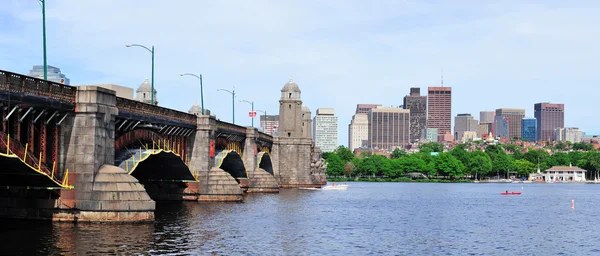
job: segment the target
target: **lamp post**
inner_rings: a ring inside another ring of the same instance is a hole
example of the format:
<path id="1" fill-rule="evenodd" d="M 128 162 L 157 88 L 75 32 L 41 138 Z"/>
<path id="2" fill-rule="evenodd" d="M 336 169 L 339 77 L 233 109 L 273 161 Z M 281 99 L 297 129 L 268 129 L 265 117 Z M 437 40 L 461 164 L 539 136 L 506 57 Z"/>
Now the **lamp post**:
<path id="1" fill-rule="evenodd" d="M 39 1 L 41 4 L 42 9 L 43 29 L 43 56 L 44 76 L 44 80 L 47 80 L 47 64 L 46 45 L 46 33 L 45 10 L 45 1 L 47 0 L 39 0 Z"/>
<path id="2" fill-rule="evenodd" d="M 235 124 L 235 86 L 233 86 L 233 90 L 232 91 L 225 89 L 217 89 L 217 91 L 224 91 L 229 93 L 232 94 L 232 123 Z"/>
<path id="3" fill-rule="evenodd" d="M 240 102 L 245 102 L 251 104 L 252 108 L 252 112 L 254 112 L 254 102 L 252 101 L 253 102 L 245 100 L 240 100 Z M 254 127 L 254 117 L 252 117 L 252 127 Z"/>
<path id="4" fill-rule="evenodd" d="M 206 114 L 205 113 L 204 111 L 203 98 L 203 93 L 202 78 L 202 74 L 198 75 L 193 74 L 189 73 L 182 73 L 184 74 L 180 74 L 180 76 L 192 76 L 198 78 L 200 82 L 200 87 L 201 99 L 201 103 L 202 115 Z"/>
<path id="5" fill-rule="evenodd" d="M 151 53 L 152 59 L 152 65 L 151 84 L 151 88 L 152 90 L 151 95 L 151 99 L 152 105 L 156 105 L 156 103 L 154 97 L 155 92 L 154 91 L 154 47 L 153 45 L 151 50 L 147 47 L 142 45 L 136 44 L 127 44 L 126 47 L 141 47 L 147 50 Z"/>
<path id="6" fill-rule="evenodd" d="M 263 113 L 265 117 L 265 127 L 267 127 L 267 121 L 268 115 L 267 117 L 267 112 L 262 110 L 255 110 L 255 111 Z M 271 135 L 272 135 L 270 132 L 268 133 Z M 260 123 L 260 118 L 259 121 Z"/>

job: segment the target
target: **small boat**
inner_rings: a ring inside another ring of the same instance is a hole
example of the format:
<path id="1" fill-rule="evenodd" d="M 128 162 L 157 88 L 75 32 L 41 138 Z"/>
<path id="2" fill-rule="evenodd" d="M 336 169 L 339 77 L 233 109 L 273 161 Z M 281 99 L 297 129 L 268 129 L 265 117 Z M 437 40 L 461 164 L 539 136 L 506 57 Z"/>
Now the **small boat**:
<path id="1" fill-rule="evenodd" d="M 322 190 L 320 188 L 316 188 L 308 187 L 305 188 L 303 187 L 297 189 L 304 190 Z"/>
<path id="2" fill-rule="evenodd" d="M 326 186 L 321 189 L 323 190 L 346 190 L 348 189 L 348 185 L 346 184 L 342 184 L 344 185 L 336 185 Z"/>
<path id="3" fill-rule="evenodd" d="M 501 192 L 501 195 L 519 195 L 522 193 L 517 191 L 513 191 L 511 192 Z"/>

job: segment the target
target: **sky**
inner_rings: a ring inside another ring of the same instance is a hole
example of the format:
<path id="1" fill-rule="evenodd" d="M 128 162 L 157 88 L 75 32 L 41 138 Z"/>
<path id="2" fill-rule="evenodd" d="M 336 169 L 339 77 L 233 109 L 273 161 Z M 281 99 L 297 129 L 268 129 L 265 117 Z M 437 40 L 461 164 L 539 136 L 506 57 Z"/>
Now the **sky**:
<path id="1" fill-rule="evenodd" d="M 527 116 L 534 116 L 533 105 L 538 102 L 565 103 L 565 127 L 578 127 L 589 134 L 600 134 L 600 119 L 595 108 L 600 78 L 598 74 L 600 1 L 478 1 L 424 1 L 393 0 L 389 1 L 317 0 L 286 1 L 122 0 L 87 1 L 75 0 L 46 0 L 47 54 L 48 64 L 58 67 L 71 81 L 71 85 L 114 84 L 135 88 L 151 75 L 151 54 L 141 48 L 125 48 L 129 43 L 155 47 L 155 87 L 160 105 L 186 112 L 200 98 L 199 81 L 192 77 L 179 77 L 180 73 L 203 74 L 204 106 L 222 120 L 230 122 L 232 117 L 231 95 L 216 89 L 235 89 L 237 98 L 235 108 L 236 124 L 250 126 L 249 105 L 238 100 L 255 101 L 255 108 L 273 114 L 278 114 L 280 91 L 291 75 L 302 91 L 302 99 L 314 115 L 317 108 L 334 108 L 339 120 L 338 144 L 348 145 L 348 127 L 357 104 L 365 102 L 399 107 L 411 87 L 417 87 L 440 86 L 443 69 L 444 85 L 453 87 L 452 114 L 469 113 L 479 118 L 479 111 L 501 108 L 524 108 Z M 35 0 L 0 0 L 0 69 L 25 74 L 35 65 L 42 64 L 42 18 L 40 4 Z"/>

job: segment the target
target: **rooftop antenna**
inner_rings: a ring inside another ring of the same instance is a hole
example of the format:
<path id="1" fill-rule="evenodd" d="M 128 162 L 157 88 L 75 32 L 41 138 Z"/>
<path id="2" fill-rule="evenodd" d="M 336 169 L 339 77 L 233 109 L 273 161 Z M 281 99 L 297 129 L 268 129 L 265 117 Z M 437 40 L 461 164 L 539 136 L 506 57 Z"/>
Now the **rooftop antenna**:
<path id="1" fill-rule="evenodd" d="M 441 71 L 441 87 L 443 87 L 444 86 L 443 81 L 443 68 Z"/>

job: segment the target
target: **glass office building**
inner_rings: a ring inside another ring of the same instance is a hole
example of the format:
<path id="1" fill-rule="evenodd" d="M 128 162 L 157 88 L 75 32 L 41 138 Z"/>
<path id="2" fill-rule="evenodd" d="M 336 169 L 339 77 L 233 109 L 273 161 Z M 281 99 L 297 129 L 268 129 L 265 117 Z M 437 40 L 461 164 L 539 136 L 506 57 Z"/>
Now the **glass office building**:
<path id="1" fill-rule="evenodd" d="M 525 140 L 530 141 L 532 142 L 537 141 L 537 136 L 536 131 L 537 133 L 537 119 L 535 118 L 523 118 L 522 121 L 522 139 Z"/>

